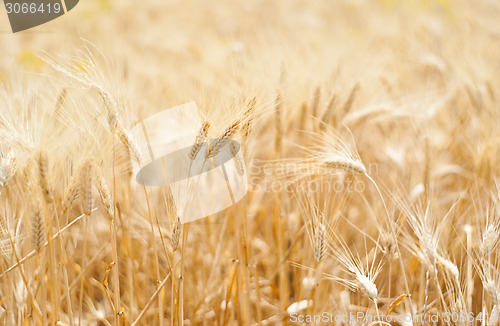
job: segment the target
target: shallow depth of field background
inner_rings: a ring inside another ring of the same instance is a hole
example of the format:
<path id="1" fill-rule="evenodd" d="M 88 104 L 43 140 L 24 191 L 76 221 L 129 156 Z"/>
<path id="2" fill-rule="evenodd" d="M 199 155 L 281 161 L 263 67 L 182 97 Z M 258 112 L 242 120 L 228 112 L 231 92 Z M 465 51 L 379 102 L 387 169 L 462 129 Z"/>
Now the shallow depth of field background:
<path id="1" fill-rule="evenodd" d="M 0 277 L 0 325 L 8 325 L 174 325 L 288 325 L 293 314 L 354 313 L 405 315 L 411 313 L 495 314 L 500 307 L 500 276 L 497 246 L 500 229 L 499 190 L 500 146 L 500 6 L 497 1 L 397 0 L 361 1 L 145 1 L 81 0 L 76 8 L 53 22 L 12 35 L 3 6 L 0 12 L 0 155 L 2 159 L 0 207 L 1 273 L 35 250 L 33 257 Z M 103 88 L 116 102 L 116 112 L 125 131 L 153 113 L 190 101 L 196 101 L 203 119 L 210 122 L 209 137 L 214 138 L 240 118 L 242 128 L 231 137 L 242 144 L 250 185 L 248 196 L 234 207 L 190 224 L 185 250 L 171 250 L 176 218 L 165 190 L 139 187 L 130 172 L 130 145 L 109 126 L 109 104 L 102 95 Z M 307 154 L 328 155 L 336 141 L 336 134 L 360 157 L 344 157 L 363 163 L 368 173 L 357 175 L 341 164 L 312 176 L 300 169 L 285 174 L 280 167 L 307 161 Z M 320 180 L 325 187 L 315 192 L 305 187 L 308 181 Z M 496 324 L 483 320 L 455 320 L 451 324 Z M 102 198 L 103 181 L 109 190 L 112 211 Z M 51 202 L 45 201 L 43 179 L 52 192 Z M 370 292 L 363 274 L 378 292 Z M 242 130 L 247 122 L 251 126 L 248 136 Z M 71 197 L 71 189 L 78 189 L 78 198 Z M 48 158 L 41 170 L 40 156 Z M 58 235 L 44 247 L 45 239 Z M 163 289 L 153 296 L 164 279 Z"/>

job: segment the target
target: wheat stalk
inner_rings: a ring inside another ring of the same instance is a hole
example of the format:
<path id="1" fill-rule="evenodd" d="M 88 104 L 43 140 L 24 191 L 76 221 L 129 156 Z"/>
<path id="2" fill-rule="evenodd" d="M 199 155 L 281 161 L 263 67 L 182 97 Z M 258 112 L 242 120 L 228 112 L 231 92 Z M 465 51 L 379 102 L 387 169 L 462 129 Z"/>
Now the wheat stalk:
<path id="1" fill-rule="evenodd" d="M 314 256 L 315 260 L 319 263 L 323 260 L 326 250 L 326 242 L 325 237 L 326 229 L 322 223 L 318 221 L 317 225 L 313 225 L 313 238 Z"/>
<path id="2" fill-rule="evenodd" d="M 236 146 L 232 141 L 229 146 L 231 154 L 232 154 L 237 172 L 239 175 L 243 175 L 245 172 L 244 162 L 243 161 L 239 155 L 239 154 L 238 150 Z"/>
<path id="3" fill-rule="evenodd" d="M 255 112 L 256 101 L 256 97 L 253 97 L 249 102 L 247 105 L 247 110 L 245 111 L 244 118 L 245 123 L 243 125 L 242 129 L 243 139 L 247 139 L 251 131 L 253 123 Z"/>
<path id="4" fill-rule="evenodd" d="M 49 176 L 49 166 L 47 154 L 45 151 L 40 151 L 37 158 L 39 177 L 39 184 L 42 191 L 43 197 L 47 203 L 51 203 L 53 200 L 53 191 L 50 185 Z"/>
<path id="5" fill-rule="evenodd" d="M 45 222 L 40 209 L 36 209 L 33 213 L 32 226 L 32 239 L 35 250 L 38 252 L 42 249 L 46 240 Z"/>
<path id="6" fill-rule="evenodd" d="M 202 126 L 199 131 L 194 143 L 189 154 L 189 157 L 192 162 L 194 160 L 201 149 L 206 139 L 208 134 L 208 130 L 211 124 L 207 121 L 202 124 Z"/>
<path id="7" fill-rule="evenodd" d="M 108 218 L 113 218 L 114 214 L 114 206 L 112 197 L 109 188 L 103 175 L 102 170 L 96 180 L 97 184 L 97 188 L 99 196 L 99 198 L 106 211 Z"/>
<path id="8" fill-rule="evenodd" d="M 92 193 L 93 179 L 93 168 L 90 160 L 85 162 L 80 172 L 79 181 L 79 192 L 81 199 L 83 210 L 84 215 L 90 215 L 92 211 L 93 203 Z"/>
<path id="9" fill-rule="evenodd" d="M 237 120 L 224 130 L 210 145 L 210 147 L 207 153 L 206 157 L 213 157 L 218 154 L 221 150 L 226 144 L 228 139 L 230 139 L 238 130 L 240 126 L 240 122 L 241 121 Z"/>
<path id="10" fill-rule="evenodd" d="M 366 169 L 364 165 L 359 161 L 347 159 L 333 157 L 331 158 L 326 158 L 324 161 L 324 166 L 329 169 L 344 170 L 342 171 L 350 172 L 354 174 L 366 174 Z"/>
<path id="11" fill-rule="evenodd" d="M 172 228 L 171 243 L 172 251 L 175 252 L 178 250 L 179 246 L 180 234 L 181 236 L 182 230 L 182 225 L 179 218 L 176 218 L 178 219 L 174 221 Z"/>

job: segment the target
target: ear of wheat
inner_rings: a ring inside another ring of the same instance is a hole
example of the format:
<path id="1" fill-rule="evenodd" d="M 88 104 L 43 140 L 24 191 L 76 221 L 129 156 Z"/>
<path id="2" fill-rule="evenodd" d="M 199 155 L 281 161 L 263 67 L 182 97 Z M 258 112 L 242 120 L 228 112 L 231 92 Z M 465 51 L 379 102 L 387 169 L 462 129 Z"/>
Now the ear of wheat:
<path id="1" fill-rule="evenodd" d="M 482 240 L 480 245 L 480 249 L 484 256 L 488 257 L 496 247 L 498 243 L 500 236 L 500 226 L 493 221 L 489 220 L 483 233 Z"/>
<path id="2" fill-rule="evenodd" d="M 247 139 L 251 131 L 255 113 L 256 100 L 256 96 L 249 101 L 249 102 L 247 106 L 247 110 L 245 111 L 244 118 L 245 122 L 243 125 L 242 129 L 243 139 Z"/>
<path id="3" fill-rule="evenodd" d="M 319 86 L 317 86 L 314 93 L 313 100 L 311 106 L 311 113 L 312 117 L 316 117 L 320 105 L 321 93 L 321 87 Z"/>
<path id="4" fill-rule="evenodd" d="M 90 215 L 92 210 L 93 204 L 92 191 L 93 181 L 93 174 L 92 176 L 93 171 L 92 164 L 89 159 L 83 166 L 80 173 L 79 182 L 79 193 L 81 196 L 83 211 L 85 215 Z"/>
<path id="5" fill-rule="evenodd" d="M 232 124 L 224 130 L 220 136 L 216 138 L 214 142 L 210 144 L 210 147 L 207 153 L 206 157 L 212 157 L 218 154 L 221 150 L 226 144 L 228 139 L 232 137 L 238 130 L 240 126 L 240 121 L 238 120 Z"/>
<path id="6" fill-rule="evenodd" d="M 0 160 L 0 194 L 5 186 L 9 183 L 13 176 L 14 176 L 16 168 L 16 162 L 15 155 L 13 151 L 10 151 L 7 155 L 2 157 Z"/>
<path id="7" fill-rule="evenodd" d="M 66 76 L 79 83 L 85 86 L 92 91 L 98 94 L 103 99 L 105 109 L 106 107 L 107 121 L 108 125 L 112 133 L 116 136 L 129 152 L 130 157 L 140 164 L 142 157 L 141 151 L 133 138 L 123 125 L 120 116 L 118 105 L 115 99 L 106 88 L 105 88 L 97 82 L 85 71 L 79 71 L 70 69 L 57 63 L 53 60 L 47 57 L 43 59 L 52 67 Z M 96 69 L 95 64 L 90 60 L 91 64 L 90 65 L 89 70 Z"/>
<path id="8" fill-rule="evenodd" d="M 53 200 L 53 192 L 50 184 L 49 171 L 49 164 L 47 154 L 45 151 L 39 151 L 38 156 L 37 164 L 38 162 L 39 182 L 42 191 L 43 197 L 47 203 L 51 203 Z"/>
<path id="9" fill-rule="evenodd" d="M 37 207 L 34 211 L 32 215 L 32 239 L 35 250 L 39 252 L 43 246 L 46 240 L 46 233 L 45 222 L 41 210 Z"/>
<path id="10" fill-rule="evenodd" d="M 327 178 L 335 175 L 341 172 L 351 173 L 357 175 L 363 175 L 367 174 L 367 170 L 360 157 L 355 147 L 346 143 L 335 133 L 330 128 L 324 133 L 306 133 L 309 137 L 312 143 L 319 144 L 313 148 L 301 146 L 299 147 L 307 157 L 303 158 L 289 158 L 276 161 L 270 164 L 275 172 L 270 175 L 276 175 L 287 183 L 295 183 L 300 181 L 309 180 L 316 178 Z"/>
<path id="11" fill-rule="evenodd" d="M 378 291 L 375 280 L 381 269 L 381 264 L 375 265 L 375 257 L 374 257 L 370 267 L 366 269 L 360 261 L 359 255 L 354 255 L 344 242 L 340 238 L 336 237 L 340 241 L 340 245 L 335 244 L 331 239 L 328 246 L 331 256 L 338 260 L 354 278 L 354 280 L 345 279 L 338 277 L 331 277 L 331 279 L 344 284 L 352 290 L 355 291 L 359 291 L 376 303 L 379 298 Z"/>
<path id="12" fill-rule="evenodd" d="M 205 121 L 199 131 L 198 135 L 197 135 L 194 143 L 189 154 L 189 156 L 190 160 L 194 160 L 201 149 L 207 137 L 210 124 L 208 121 Z"/>
<path id="13" fill-rule="evenodd" d="M 113 218 L 114 214 L 114 206 L 112 197 L 110 191 L 103 174 L 102 173 L 99 168 L 99 174 L 96 181 L 97 181 L 97 188 L 100 200 L 105 209 L 107 215 L 109 219 Z"/>
<path id="14" fill-rule="evenodd" d="M 326 229 L 322 223 L 318 221 L 317 225 L 313 226 L 312 229 L 313 237 L 314 257 L 316 261 L 318 263 L 322 261 L 324 257 L 326 250 Z"/>
<path id="15" fill-rule="evenodd" d="M 438 255 L 437 257 L 437 261 L 443 266 L 447 273 L 449 273 L 457 284 L 460 287 L 459 280 L 460 277 L 459 270 L 456 264 L 449 259 L 442 257 L 444 256 Z"/>
<path id="16" fill-rule="evenodd" d="M 322 124 L 320 124 L 320 129 L 323 130 L 325 129 L 325 125 L 329 124 L 334 114 L 334 110 L 338 95 L 337 93 L 334 93 L 328 103 L 326 110 L 323 115 L 322 119 Z"/>
<path id="17" fill-rule="evenodd" d="M 172 251 L 175 252 L 178 250 L 180 241 L 180 237 L 182 230 L 182 225 L 180 221 L 180 218 L 177 218 L 173 224 L 172 228 L 171 243 Z"/>
<path id="18" fill-rule="evenodd" d="M 324 157 L 324 166 L 328 169 L 337 170 L 341 170 L 355 174 L 359 174 L 363 175 L 367 172 L 365 167 L 361 161 L 343 157 L 336 155 L 332 155 Z"/>
<path id="19" fill-rule="evenodd" d="M 231 154 L 232 154 L 237 172 L 239 175 L 243 175 L 245 173 L 244 164 L 243 160 L 242 159 L 239 154 L 238 150 L 236 146 L 232 141 L 229 146 Z"/>
<path id="20" fill-rule="evenodd" d="M 345 103 L 344 104 L 341 110 L 342 114 L 344 115 L 349 112 L 355 99 L 358 92 L 360 88 L 360 84 L 358 81 L 352 88 Z"/>

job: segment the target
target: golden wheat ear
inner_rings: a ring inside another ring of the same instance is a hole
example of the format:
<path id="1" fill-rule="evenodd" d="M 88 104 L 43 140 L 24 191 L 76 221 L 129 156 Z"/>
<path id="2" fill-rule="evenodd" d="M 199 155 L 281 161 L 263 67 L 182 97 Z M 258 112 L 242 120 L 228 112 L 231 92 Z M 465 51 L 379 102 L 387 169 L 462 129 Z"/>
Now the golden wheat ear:
<path id="1" fill-rule="evenodd" d="M 39 184 L 42 191 L 43 197 L 47 203 L 51 203 L 53 200 L 53 191 L 50 184 L 49 167 L 48 157 L 46 152 L 42 150 L 38 153 L 37 158 L 39 178 Z"/>
<path id="2" fill-rule="evenodd" d="M 173 223 L 172 228 L 171 243 L 172 251 L 175 252 L 178 250 L 179 246 L 180 234 L 181 236 L 182 230 L 182 225 L 180 221 L 180 218 L 176 218 L 178 219 Z"/>
<path id="3" fill-rule="evenodd" d="M 234 122 L 221 133 L 213 142 L 210 146 L 210 147 L 207 153 L 206 157 L 212 157 L 218 154 L 221 150 L 226 144 L 228 139 L 229 139 L 237 132 L 240 127 L 241 122 L 238 120 Z"/>
<path id="4" fill-rule="evenodd" d="M 208 121 L 205 121 L 199 131 L 198 135 L 197 135 L 194 143 L 189 154 L 189 157 L 192 162 L 194 160 L 201 149 L 207 137 L 210 124 Z"/>
<path id="5" fill-rule="evenodd" d="M 323 162 L 326 168 L 330 169 L 341 170 L 355 174 L 366 174 L 367 171 L 364 165 L 359 161 L 344 159 L 340 157 L 332 157 L 330 158 L 326 157 Z"/>
<path id="6" fill-rule="evenodd" d="M 323 259 L 326 251 L 326 241 L 325 239 L 326 229 L 322 223 L 318 221 L 317 225 L 313 225 L 312 230 L 313 228 L 313 241 L 312 239 L 314 250 L 314 257 L 316 261 L 316 262 L 320 263 Z"/>
<path id="7" fill-rule="evenodd" d="M 45 220 L 39 207 L 34 209 L 31 222 L 32 228 L 32 240 L 34 248 L 38 252 L 42 249 L 47 238 L 46 235 Z"/>
<path id="8" fill-rule="evenodd" d="M 100 200 L 105 209 L 107 215 L 110 220 L 114 217 L 114 206 L 112 197 L 107 183 L 101 170 L 102 169 L 99 169 L 98 178 L 97 176 L 96 184 Z"/>
<path id="9" fill-rule="evenodd" d="M 253 97 L 249 102 L 247 105 L 247 108 L 244 115 L 244 119 L 245 123 L 244 123 L 242 128 L 243 138 L 245 140 L 247 139 L 252 129 L 255 116 L 255 108 L 257 101 L 257 97 Z"/>
<path id="10" fill-rule="evenodd" d="M 81 195 L 81 199 L 83 210 L 84 215 L 90 215 L 92 211 L 93 203 L 92 193 L 93 181 L 93 166 L 90 160 L 88 160 L 84 164 L 80 173 L 79 180 L 79 194 Z"/>

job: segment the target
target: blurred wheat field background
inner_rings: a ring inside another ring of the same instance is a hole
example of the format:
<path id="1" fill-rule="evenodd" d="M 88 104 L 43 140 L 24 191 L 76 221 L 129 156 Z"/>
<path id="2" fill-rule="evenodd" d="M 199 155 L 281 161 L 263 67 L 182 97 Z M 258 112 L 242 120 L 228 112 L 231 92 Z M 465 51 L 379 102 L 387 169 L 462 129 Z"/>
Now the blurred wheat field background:
<path id="1" fill-rule="evenodd" d="M 86 0 L 65 16 L 26 32 L 0 34 L 0 325 L 377 325 L 497 325 L 500 306 L 500 259 L 497 247 L 500 235 L 500 204 L 498 176 L 500 165 L 500 3 L 493 1 L 402 0 L 358 1 L 138 1 Z M 141 156 L 130 128 L 152 114 L 189 101 L 196 101 L 209 138 L 232 138 L 242 145 L 250 192 L 234 206 L 204 219 L 181 225 L 168 187 L 144 187 L 136 183 L 131 164 Z M 385 316 L 381 323 L 364 320 L 325 320 L 313 316 L 359 314 Z M 437 316 L 439 320 L 398 320 L 398 316 Z M 0 31 L 9 31 L 7 16 L 1 11 Z"/>

